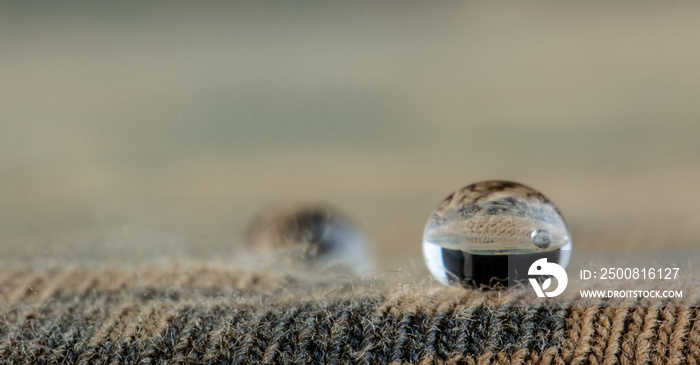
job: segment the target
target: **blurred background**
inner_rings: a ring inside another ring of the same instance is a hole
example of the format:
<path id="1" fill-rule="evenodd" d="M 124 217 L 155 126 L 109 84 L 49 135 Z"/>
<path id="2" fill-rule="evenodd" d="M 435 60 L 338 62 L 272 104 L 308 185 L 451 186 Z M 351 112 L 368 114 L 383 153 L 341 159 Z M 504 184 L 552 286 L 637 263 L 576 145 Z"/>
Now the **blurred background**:
<path id="1" fill-rule="evenodd" d="M 253 217 L 272 204 L 306 201 L 328 202 L 353 217 L 371 240 L 380 270 L 400 269 L 424 274 L 420 245 L 425 221 L 439 202 L 456 189 L 483 179 L 509 179 L 529 185 L 548 195 L 562 211 L 572 231 L 575 248 L 696 248 L 700 242 L 700 21 L 700 3 L 668 2 L 560 3 L 487 2 L 207 2 L 33 2 L 7 1 L 0 4 L 0 264 L 137 263 L 176 259 L 215 260 L 236 259 L 245 228 Z"/>

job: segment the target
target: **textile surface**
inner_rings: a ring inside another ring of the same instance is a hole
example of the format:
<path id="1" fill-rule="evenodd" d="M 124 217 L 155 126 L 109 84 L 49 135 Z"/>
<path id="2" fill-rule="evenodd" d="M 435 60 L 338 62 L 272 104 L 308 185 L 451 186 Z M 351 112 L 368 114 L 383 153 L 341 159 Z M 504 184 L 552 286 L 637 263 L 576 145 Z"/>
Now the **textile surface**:
<path id="1" fill-rule="evenodd" d="M 556 308 L 540 306 L 510 306 L 499 293 L 442 287 L 429 283 L 396 284 L 356 282 L 336 279 L 317 281 L 286 275 L 259 274 L 222 267 L 215 268 L 193 265 L 178 267 L 129 270 L 81 269 L 75 268 L 41 272 L 14 270 L 0 272 L 0 359 L 6 364 L 70 364 L 263 363 L 419 363 L 423 364 L 442 363 L 697 363 L 700 359 L 700 312 L 697 307 L 665 308 Z"/>

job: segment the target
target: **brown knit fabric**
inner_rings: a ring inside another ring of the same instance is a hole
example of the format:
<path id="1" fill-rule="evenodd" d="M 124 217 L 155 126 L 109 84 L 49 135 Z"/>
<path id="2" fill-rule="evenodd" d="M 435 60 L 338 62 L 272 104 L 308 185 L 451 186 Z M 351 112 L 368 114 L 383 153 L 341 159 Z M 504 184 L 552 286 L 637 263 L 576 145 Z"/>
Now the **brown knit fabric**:
<path id="1" fill-rule="evenodd" d="M 186 267 L 141 269 L 128 271 L 73 269 L 46 271 L 26 271 L 8 270 L 0 272 L 0 360 L 10 364 L 37 363 L 85 364 L 246 363 L 516 363 L 697 363 L 700 359 L 700 332 L 698 307 L 666 308 L 549 308 L 541 306 L 511 307 L 498 292 L 482 292 L 437 286 L 433 284 L 354 282 L 344 279 L 317 280 L 190 265 Z"/>

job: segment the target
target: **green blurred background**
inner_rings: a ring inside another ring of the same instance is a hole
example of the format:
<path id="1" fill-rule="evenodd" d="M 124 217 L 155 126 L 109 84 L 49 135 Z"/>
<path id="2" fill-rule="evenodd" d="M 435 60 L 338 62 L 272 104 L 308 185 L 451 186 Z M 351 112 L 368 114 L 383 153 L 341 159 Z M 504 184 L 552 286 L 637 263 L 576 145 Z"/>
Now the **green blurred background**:
<path id="1" fill-rule="evenodd" d="M 429 214 L 445 196 L 464 185 L 486 179 L 513 179 L 545 192 L 560 208 L 569 223 L 576 248 L 695 248 L 700 242 L 700 21 L 700 2 L 680 2 L 308 2 L 31 2 L 0 2 L 0 264 L 137 263 L 177 259 L 236 260 L 245 227 L 253 216 L 272 204 L 305 201 L 329 202 L 355 218 L 371 240 L 380 270 L 395 269 L 424 273 L 420 248 L 422 230 Z"/>

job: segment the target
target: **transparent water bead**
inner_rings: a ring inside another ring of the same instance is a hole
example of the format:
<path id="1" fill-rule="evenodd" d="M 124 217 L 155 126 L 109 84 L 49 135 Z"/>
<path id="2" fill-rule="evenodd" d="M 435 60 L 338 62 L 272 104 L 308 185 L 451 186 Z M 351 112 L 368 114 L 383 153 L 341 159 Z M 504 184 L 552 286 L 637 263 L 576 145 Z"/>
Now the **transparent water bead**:
<path id="1" fill-rule="evenodd" d="M 530 263 L 536 259 L 546 257 L 549 262 L 555 262 L 565 267 L 568 263 L 572 244 L 566 224 L 558 209 L 541 193 L 522 184 L 506 181 L 484 181 L 467 186 L 448 196 L 431 215 L 425 227 L 423 238 L 423 250 L 425 261 L 433 276 L 445 284 L 454 283 L 477 287 L 493 285 L 514 277 L 514 268 L 521 273 L 526 273 Z"/>
<path id="2" fill-rule="evenodd" d="M 245 241 L 248 249 L 257 255 L 256 260 L 267 261 L 267 264 L 276 266 L 281 265 L 322 271 L 329 269 L 345 272 L 360 273 L 372 267 L 372 261 L 367 248 L 367 239 L 357 226 L 348 218 L 333 208 L 324 205 L 312 204 L 297 204 L 272 208 L 257 217 L 248 228 Z"/>

